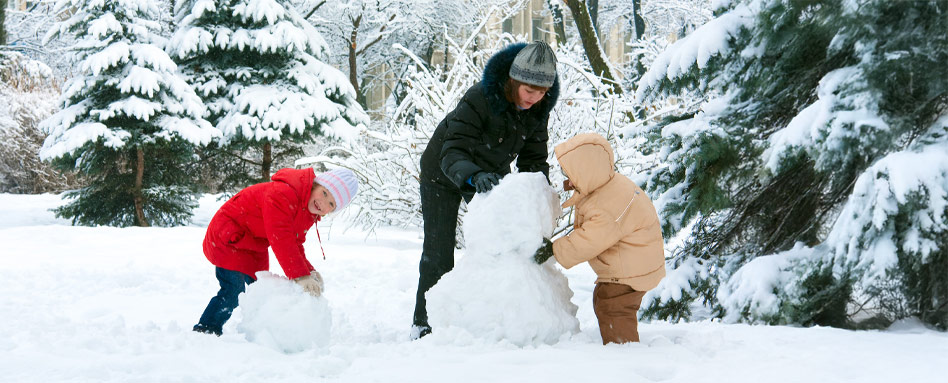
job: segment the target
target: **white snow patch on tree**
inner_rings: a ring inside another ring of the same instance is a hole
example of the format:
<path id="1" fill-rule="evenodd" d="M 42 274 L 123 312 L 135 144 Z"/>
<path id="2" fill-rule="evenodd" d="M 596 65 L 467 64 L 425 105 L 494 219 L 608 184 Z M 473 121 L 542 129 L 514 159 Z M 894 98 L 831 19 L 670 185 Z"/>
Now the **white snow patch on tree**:
<path id="1" fill-rule="evenodd" d="M 743 265 L 718 289 L 717 296 L 726 313 L 723 319 L 726 322 L 738 322 L 743 319 L 753 321 L 760 318 L 771 318 L 780 316 L 781 305 L 791 297 L 799 294 L 801 290 L 799 286 L 800 280 L 798 276 L 807 267 L 799 267 L 807 264 L 814 256 L 815 252 L 813 248 L 807 247 L 800 242 L 793 249 L 770 255 L 757 257 Z"/>
<path id="2" fill-rule="evenodd" d="M 533 254 L 542 243 L 542 238 L 551 236 L 555 219 L 559 213 L 559 198 L 541 173 L 521 173 L 506 176 L 490 193 L 475 196 L 464 219 L 463 228 L 467 246 L 466 252 L 453 270 L 445 275 L 426 295 L 430 321 L 436 332 L 449 329 L 458 329 L 468 332 L 473 337 L 493 341 L 505 340 L 519 346 L 555 343 L 562 338 L 578 331 L 577 306 L 569 301 L 573 294 L 564 275 L 549 261 L 542 265 L 534 264 Z"/>
<path id="3" fill-rule="evenodd" d="M 741 4 L 734 9 L 708 22 L 684 38 L 676 42 L 669 47 L 656 58 L 649 69 L 642 77 L 636 91 L 636 99 L 643 100 L 647 91 L 656 87 L 664 79 L 673 80 L 686 74 L 694 66 L 700 69 L 705 68 L 711 57 L 728 53 L 730 49 L 729 40 L 743 28 L 751 25 L 754 21 L 754 13 L 748 5 Z"/>
<path id="4" fill-rule="evenodd" d="M 770 145 L 762 156 L 768 170 L 776 173 L 785 158 L 792 155 L 796 149 L 806 150 L 810 157 L 816 159 L 818 168 L 827 169 L 839 166 L 841 152 L 852 151 L 868 146 L 867 142 L 875 139 L 889 130 L 888 124 L 880 117 L 877 104 L 879 96 L 868 88 L 864 72 L 855 65 L 828 72 L 820 81 L 817 100 L 805 108 L 792 119 L 786 128 L 779 130 L 770 137 Z M 850 150 L 853 142 L 863 143 Z"/>
<path id="5" fill-rule="evenodd" d="M 866 285 L 885 277 L 887 272 L 898 265 L 897 249 L 919 256 L 925 264 L 930 252 L 938 250 L 937 240 L 948 233 L 948 222 L 945 215 L 948 210 L 948 149 L 942 143 L 935 143 L 916 150 L 896 152 L 888 155 L 869 168 L 857 179 L 852 193 L 827 240 L 838 267 L 852 267 L 854 271 L 865 276 L 861 281 Z M 925 206 L 908 216 L 908 229 L 897 230 L 894 226 L 902 209 L 911 209 L 910 204 Z M 897 237 L 896 232 L 908 233 Z"/>

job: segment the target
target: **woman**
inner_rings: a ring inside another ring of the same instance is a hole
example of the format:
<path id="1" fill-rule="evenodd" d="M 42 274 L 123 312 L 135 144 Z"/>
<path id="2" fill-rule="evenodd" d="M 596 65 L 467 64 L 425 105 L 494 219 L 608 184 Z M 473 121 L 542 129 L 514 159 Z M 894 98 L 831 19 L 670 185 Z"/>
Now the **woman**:
<path id="1" fill-rule="evenodd" d="M 548 176 L 548 119 L 559 93 L 555 54 L 545 42 L 536 41 L 529 44 L 519 43 L 508 46 L 491 57 L 486 64 L 481 81 L 468 89 L 454 110 L 448 113 L 436 129 L 421 158 L 420 191 L 424 224 L 424 245 L 419 267 L 420 274 L 413 320 L 412 338 L 417 339 L 432 332 L 427 317 L 425 294 L 444 274 L 453 268 L 458 211 L 461 200 L 470 201 L 474 194 L 487 192 L 505 175 L 509 173 L 511 164 L 515 159 L 519 172 L 541 172 Z"/>

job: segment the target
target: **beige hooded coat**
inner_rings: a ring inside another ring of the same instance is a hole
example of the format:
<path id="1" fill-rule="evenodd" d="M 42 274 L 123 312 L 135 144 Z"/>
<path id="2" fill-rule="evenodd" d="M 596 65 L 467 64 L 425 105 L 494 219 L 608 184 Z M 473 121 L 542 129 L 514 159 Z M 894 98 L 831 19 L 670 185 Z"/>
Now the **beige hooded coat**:
<path id="1" fill-rule="evenodd" d="M 569 234 L 553 242 L 554 257 L 564 268 L 570 268 L 587 260 L 598 276 L 597 282 L 620 283 L 628 285 L 639 292 L 653 289 L 665 275 L 663 241 L 659 220 L 652 202 L 643 190 L 631 180 L 615 171 L 613 150 L 606 139 L 594 132 L 578 135 L 555 147 L 555 154 L 563 170 L 575 188 L 573 196 L 563 204 L 563 208 L 575 206 L 574 230 Z"/>

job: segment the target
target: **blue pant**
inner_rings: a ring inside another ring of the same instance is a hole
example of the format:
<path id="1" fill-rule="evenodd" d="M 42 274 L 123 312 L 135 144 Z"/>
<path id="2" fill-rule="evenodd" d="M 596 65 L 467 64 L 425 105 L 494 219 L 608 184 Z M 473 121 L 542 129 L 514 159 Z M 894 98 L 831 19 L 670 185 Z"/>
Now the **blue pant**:
<path id="1" fill-rule="evenodd" d="M 245 286 L 255 282 L 251 276 L 238 272 L 217 267 L 215 273 L 221 287 L 216 296 L 212 298 L 203 313 L 198 324 L 194 326 L 194 331 L 209 333 L 220 335 L 224 324 L 231 316 L 234 310 L 238 305 L 238 294 L 245 292 Z"/>

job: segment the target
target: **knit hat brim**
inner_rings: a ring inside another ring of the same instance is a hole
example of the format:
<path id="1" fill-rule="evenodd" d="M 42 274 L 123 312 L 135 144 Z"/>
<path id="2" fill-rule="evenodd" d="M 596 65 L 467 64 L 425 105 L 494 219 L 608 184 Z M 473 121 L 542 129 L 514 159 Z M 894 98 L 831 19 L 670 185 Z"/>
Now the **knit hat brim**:
<path id="1" fill-rule="evenodd" d="M 322 173 L 316 176 L 314 182 L 325 187 L 335 200 L 336 206 L 335 211 L 339 211 L 347 207 L 358 191 L 358 180 L 354 173 L 349 169 L 339 168 Z"/>
<path id="2" fill-rule="evenodd" d="M 510 78 L 531 85 L 548 88 L 552 87 L 556 79 L 557 74 L 556 70 L 557 60 L 554 53 L 549 45 L 541 41 L 534 41 L 526 46 L 518 53 L 510 67 L 509 74 Z"/>

